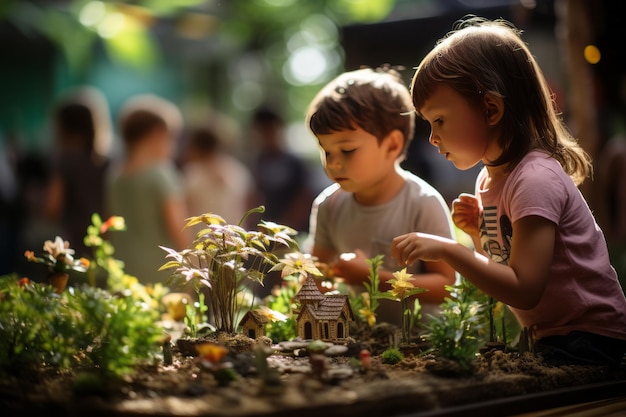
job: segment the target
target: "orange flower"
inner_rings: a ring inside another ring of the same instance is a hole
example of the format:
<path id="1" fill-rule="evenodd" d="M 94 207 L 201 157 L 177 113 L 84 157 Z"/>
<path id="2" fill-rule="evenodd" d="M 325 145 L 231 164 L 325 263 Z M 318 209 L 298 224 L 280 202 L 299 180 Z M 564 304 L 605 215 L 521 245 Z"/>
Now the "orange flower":
<path id="1" fill-rule="evenodd" d="M 26 285 L 30 284 L 31 281 L 30 280 L 28 277 L 23 277 L 19 279 L 18 284 L 21 288 L 22 287 Z"/>
<path id="2" fill-rule="evenodd" d="M 216 364 L 222 361 L 222 360 L 228 352 L 227 348 L 221 345 L 216 344 L 212 343 L 204 343 L 196 345 L 196 348 L 201 358 L 213 364 Z"/>
<path id="3" fill-rule="evenodd" d="M 111 216 L 103 223 L 100 229 L 100 233 L 103 234 L 109 229 L 117 231 L 126 230 L 125 219 L 120 216 Z"/>

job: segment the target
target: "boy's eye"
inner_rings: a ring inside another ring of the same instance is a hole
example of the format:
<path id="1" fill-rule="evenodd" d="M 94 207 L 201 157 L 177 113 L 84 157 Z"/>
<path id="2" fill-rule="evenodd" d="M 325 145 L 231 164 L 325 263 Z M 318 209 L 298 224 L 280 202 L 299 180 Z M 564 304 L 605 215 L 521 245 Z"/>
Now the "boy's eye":
<path id="1" fill-rule="evenodd" d="M 342 150 L 341 152 L 344 154 L 348 154 L 352 153 L 357 149 L 350 149 L 348 150 Z"/>

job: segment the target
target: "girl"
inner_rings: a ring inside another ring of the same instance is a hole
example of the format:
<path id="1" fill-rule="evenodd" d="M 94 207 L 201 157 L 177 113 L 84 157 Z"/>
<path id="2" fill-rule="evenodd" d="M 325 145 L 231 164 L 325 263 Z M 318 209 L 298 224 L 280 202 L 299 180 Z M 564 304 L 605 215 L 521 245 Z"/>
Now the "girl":
<path id="1" fill-rule="evenodd" d="M 619 365 L 626 350 L 626 300 L 615 271 L 610 264 L 605 239 L 577 186 L 591 173 L 591 160 L 569 133 L 554 109 L 551 94 L 541 70 L 513 25 L 503 20 L 490 21 L 470 16 L 458 24 L 421 62 L 412 80 L 412 98 L 417 113 L 429 123 L 431 128 L 430 143 L 459 169 L 466 170 L 481 162 L 485 165 L 476 179 L 476 196 L 462 194 L 452 203 L 453 222 L 472 237 L 476 253 L 452 240 L 421 233 L 411 233 L 396 237 L 392 243 L 392 257 L 401 265 L 410 265 L 418 260 L 447 262 L 464 277 L 486 293 L 509 305 L 521 324 L 529 329 L 536 341 L 535 349 L 548 357 L 592 364 Z"/>

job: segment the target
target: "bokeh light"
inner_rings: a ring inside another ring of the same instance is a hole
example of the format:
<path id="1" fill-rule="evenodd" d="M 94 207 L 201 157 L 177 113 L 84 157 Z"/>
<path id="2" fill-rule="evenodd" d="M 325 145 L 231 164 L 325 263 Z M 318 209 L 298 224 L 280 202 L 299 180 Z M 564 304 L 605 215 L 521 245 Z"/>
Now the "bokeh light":
<path id="1" fill-rule="evenodd" d="M 591 64 L 598 64 L 601 59 L 601 53 L 598 47 L 594 45 L 587 45 L 584 49 L 584 56 L 586 61 Z"/>

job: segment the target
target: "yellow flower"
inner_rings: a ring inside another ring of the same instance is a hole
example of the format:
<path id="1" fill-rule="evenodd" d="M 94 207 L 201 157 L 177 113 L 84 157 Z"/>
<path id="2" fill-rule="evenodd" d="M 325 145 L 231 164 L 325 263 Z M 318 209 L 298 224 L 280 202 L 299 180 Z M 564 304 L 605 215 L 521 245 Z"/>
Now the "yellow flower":
<path id="1" fill-rule="evenodd" d="M 366 319 L 369 326 L 371 327 L 375 325 L 376 321 L 376 314 L 373 312 L 368 308 L 364 308 L 359 310 L 359 314 Z"/>
<path id="2" fill-rule="evenodd" d="M 395 278 L 388 281 L 391 284 L 392 288 L 390 291 L 392 295 L 400 299 L 404 299 L 407 295 L 407 292 L 415 287 L 411 280 L 413 275 L 407 272 L 405 268 L 400 271 L 395 272 L 391 275 Z"/>
<path id="3" fill-rule="evenodd" d="M 315 262 L 316 259 L 310 255 L 297 252 L 285 254 L 285 258 L 281 259 L 279 264 L 272 268 L 274 270 L 278 270 L 282 269 L 281 278 L 292 275 L 305 275 L 310 274 L 319 276 L 323 275 L 320 270 L 316 267 Z"/>

